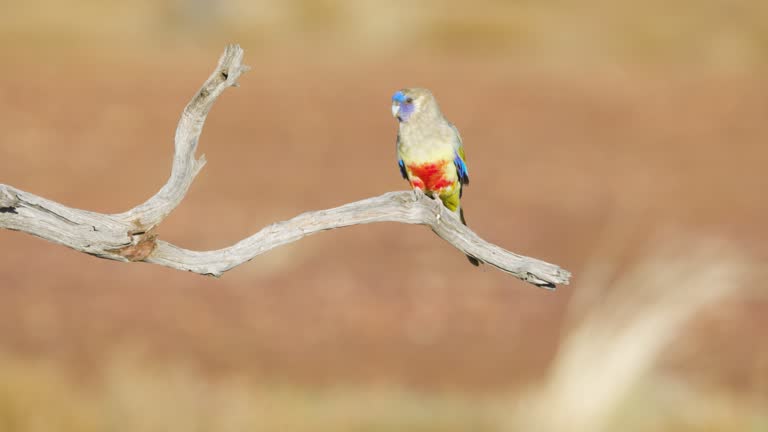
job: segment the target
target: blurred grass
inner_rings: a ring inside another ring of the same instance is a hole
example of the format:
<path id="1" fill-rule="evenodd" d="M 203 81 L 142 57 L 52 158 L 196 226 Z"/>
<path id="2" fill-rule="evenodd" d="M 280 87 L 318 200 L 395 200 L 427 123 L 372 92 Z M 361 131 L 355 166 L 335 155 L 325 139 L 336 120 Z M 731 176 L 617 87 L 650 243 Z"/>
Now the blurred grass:
<path id="1" fill-rule="evenodd" d="M 355 431 L 378 432 L 401 431 L 446 432 L 470 431 L 547 430 L 541 426 L 554 419 L 568 425 L 569 417 L 559 411 L 563 406 L 551 405 L 546 413 L 531 411 L 523 398 L 513 394 L 476 395 L 421 392 L 404 388 L 284 386 L 247 381 L 236 377 L 215 378 L 179 364 L 157 365 L 118 357 L 108 365 L 97 382 L 83 382 L 56 365 L 3 356 L 0 361 L 0 430 L 9 432 L 184 431 L 271 431 L 306 432 Z M 768 424 L 768 412 L 755 401 L 736 395 L 691 390 L 682 385 L 655 377 L 646 381 L 605 416 L 610 428 L 592 430 L 654 431 L 663 430 L 688 431 L 763 431 Z M 531 429 L 520 428 L 518 424 L 533 421 L 538 425 Z M 575 419 L 574 427 L 560 430 L 579 430 Z M 589 399 L 589 389 L 584 389 L 584 397 Z"/>
<path id="2" fill-rule="evenodd" d="M 617 430 L 614 421 L 621 421 L 621 430 L 627 430 L 627 425 L 644 424 L 637 421 L 627 421 L 625 417 L 646 417 L 665 420 L 673 424 L 690 423 L 691 429 L 710 427 L 722 420 L 710 419 L 704 411 L 689 418 L 687 413 L 666 412 L 665 405 L 679 393 L 691 392 L 680 378 L 670 377 L 665 380 L 652 376 L 655 366 L 674 345 L 704 343 L 692 341 L 683 342 L 687 324 L 703 311 L 740 292 L 746 284 L 752 266 L 745 256 L 722 242 L 704 243 L 695 239 L 682 240 L 679 236 L 677 242 L 657 241 L 652 253 L 619 272 L 617 263 L 611 263 L 613 254 L 608 249 L 624 242 L 612 240 L 582 274 L 584 285 L 575 295 L 571 309 L 571 322 L 554 361 L 548 379 L 526 407 L 523 417 L 527 430 L 588 432 Z M 750 416 L 742 412 L 732 416 L 723 414 L 733 424 L 726 430 L 748 430 Z M 712 401 L 687 394 L 672 405 L 710 405 Z M 643 407 L 643 415 L 636 414 L 635 405 Z M 655 382 L 652 386 L 647 383 L 649 378 Z M 633 430 L 655 430 L 643 427 Z"/>
<path id="3" fill-rule="evenodd" d="M 536 63 L 556 64 L 591 63 L 664 63 L 743 68 L 767 65 L 768 54 L 768 3 L 760 0 L 699 0 L 610 2 L 605 0 L 574 2 L 554 0 L 540 2 L 483 0 L 473 2 L 424 0 L 419 2 L 396 0 L 383 3 L 366 0 L 354 2 L 323 0 L 260 1 L 170 0 L 129 2 L 76 0 L 66 2 L 36 0 L 5 5 L 0 18 L 0 45 L 9 48 L 24 46 L 103 49 L 133 47 L 140 50 L 151 50 L 166 46 L 221 46 L 224 42 L 238 41 L 250 48 L 284 50 L 293 47 L 311 48 L 324 47 L 336 53 L 351 51 L 363 55 L 376 55 L 420 52 L 495 55 Z"/>
<path id="4" fill-rule="evenodd" d="M 130 356 L 118 358 L 110 363 L 97 382 L 81 383 L 53 364 L 29 362 L 5 356 L 0 362 L 0 431 L 58 431 L 62 432 L 117 431 L 298 431 L 496 431 L 503 412 L 499 406 L 507 401 L 503 398 L 483 400 L 467 396 L 433 395 L 399 389 L 375 388 L 327 388 L 267 385 L 233 378 L 216 379 L 179 364 L 160 366 L 132 360 Z"/>
<path id="5" fill-rule="evenodd" d="M 734 431 L 757 432 L 768 428 L 767 395 L 740 393 L 689 382 L 655 368 L 670 346 L 684 340 L 696 344 L 687 338 L 687 324 L 698 314 L 742 290 L 753 270 L 747 258 L 724 244 L 687 244 L 688 252 L 680 252 L 680 241 L 673 246 L 663 246 L 614 275 L 618 268 L 607 255 L 601 257 L 583 274 L 587 280 L 571 306 L 571 319 L 547 378 L 530 388 L 477 394 L 418 390 L 405 387 L 366 385 L 315 386 L 304 384 L 281 385 L 234 374 L 210 374 L 180 360 L 150 361 L 135 352 L 120 349 L 85 378 L 54 361 L 26 359 L 8 352 L 0 356 L 0 430 L 24 432 L 41 431 L 77 432 L 104 431 L 315 431 L 422 431 L 426 432 L 535 430 L 540 431 Z"/>

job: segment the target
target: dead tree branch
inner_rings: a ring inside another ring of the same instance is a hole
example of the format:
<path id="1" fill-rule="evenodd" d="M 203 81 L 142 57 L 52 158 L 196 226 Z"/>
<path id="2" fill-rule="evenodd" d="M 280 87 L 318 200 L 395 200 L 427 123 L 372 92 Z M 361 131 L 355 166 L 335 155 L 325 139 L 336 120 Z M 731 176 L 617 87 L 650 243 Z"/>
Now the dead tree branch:
<path id="1" fill-rule="evenodd" d="M 512 253 L 485 241 L 464 225 L 438 201 L 413 192 L 393 192 L 330 209 L 304 213 L 289 220 L 272 224 L 253 235 L 227 248 L 211 251 L 191 251 L 157 239 L 156 228 L 184 198 L 193 180 L 205 163 L 204 157 L 195 158 L 198 141 L 207 115 L 216 99 L 228 87 L 237 86 L 237 79 L 249 68 L 242 64 L 243 52 L 238 45 L 230 45 L 226 49 L 213 73 L 184 109 L 176 131 L 174 158 L 170 177 L 160 191 L 144 203 L 120 214 L 103 214 L 72 208 L 0 183 L 0 228 L 25 232 L 97 257 L 126 262 L 147 262 L 206 275 L 219 276 L 228 270 L 274 248 L 297 240 L 320 231 L 373 222 L 395 222 L 427 225 L 439 236 L 464 253 L 537 286 L 549 287 L 569 283 L 570 273 L 553 264 Z"/>

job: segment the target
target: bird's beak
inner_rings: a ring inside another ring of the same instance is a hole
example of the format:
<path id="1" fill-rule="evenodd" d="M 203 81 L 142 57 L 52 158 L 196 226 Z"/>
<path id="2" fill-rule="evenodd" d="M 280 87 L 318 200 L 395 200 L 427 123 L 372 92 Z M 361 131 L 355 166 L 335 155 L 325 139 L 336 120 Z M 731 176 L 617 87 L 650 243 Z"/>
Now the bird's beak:
<path id="1" fill-rule="evenodd" d="M 392 106 L 391 108 L 393 117 L 397 117 L 400 109 L 400 103 L 398 102 L 393 102 Z"/>

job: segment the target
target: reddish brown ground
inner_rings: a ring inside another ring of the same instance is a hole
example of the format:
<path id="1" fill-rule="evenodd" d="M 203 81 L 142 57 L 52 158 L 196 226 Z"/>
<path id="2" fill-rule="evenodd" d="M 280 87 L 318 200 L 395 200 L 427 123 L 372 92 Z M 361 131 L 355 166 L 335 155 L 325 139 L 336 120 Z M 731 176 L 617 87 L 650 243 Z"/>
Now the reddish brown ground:
<path id="1" fill-rule="evenodd" d="M 768 82 L 760 76 L 717 74 L 690 70 L 544 74 L 505 62 L 453 63 L 443 59 L 412 65 L 413 75 L 393 73 L 390 63 L 337 66 L 275 57 L 248 59 L 256 67 L 215 104 L 199 146 L 209 161 L 184 201 L 159 230 L 160 238 L 194 249 L 216 249 L 232 243 L 270 223 L 309 210 L 329 207 L 408 186 L 400 177 L 394 155 L 395 124 L 389 113 L 389 94 L 400 86 L 430 86 L 464 137 L 472 180 L 463 200 L 470 226 L 487 239 L 513 250 L 563 265 L 574 273 L 574 283 L 555 292 L 535 289 L 499 272 L 471 267 L 463 256 L 421 227 L 386 224 L 355 227 L 321 234 L 262 256 L 217 280 L 153 266 L 99 260 L 20 233 L 0 232 L 0 351 L 53 358 L 87 371 L 115 347 L 140 347 L 156 358 L 181 359 L 216 372 L 235 372 L 286 382 L 376 382 L 477 390 L 513 387 L 543 373 L 557 346 L 568 301 L 589 261 L 615 258 L 599 255 L 605 243 L 624 242 L 618 262 L 629 263 L 659 228 L 684 242 L 687 236 L 726 237 L 764 263 L 768 180 Z M 14 68 L 0 68 L 0 181 L 72 206 L 103 212 L 120 212 L 154 194 L 169 173 L 173 133 L 181 109 L 208 73 L 215 55 L 192 62 L 183 55 L 161 62 L 99 64 L 85 59 L 32 63 L 20 58 Z M 707 343 L 688 367 L 720 382 L 755 386 L 754 377 L 768 375 L 768 347 L 765 338 L 767 303 L 765 294 L 733 300 L 694 327 L 691 334 Z M 754 290 L 766 292 L 765 282 L 758 278 Z"/>

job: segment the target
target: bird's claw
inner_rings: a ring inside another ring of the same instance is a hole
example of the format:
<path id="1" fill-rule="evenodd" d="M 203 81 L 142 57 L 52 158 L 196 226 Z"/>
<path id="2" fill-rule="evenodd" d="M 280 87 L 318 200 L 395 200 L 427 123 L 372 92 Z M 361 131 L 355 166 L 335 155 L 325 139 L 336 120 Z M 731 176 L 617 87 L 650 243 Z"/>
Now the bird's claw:
<path id="1" fill-rule="evenodd" d="M 413 196 L 414 202 L 419 201 L 420 198 L 422 194 L 423 196 L 423 191 L 419 188 L 413 188 Z"/>

